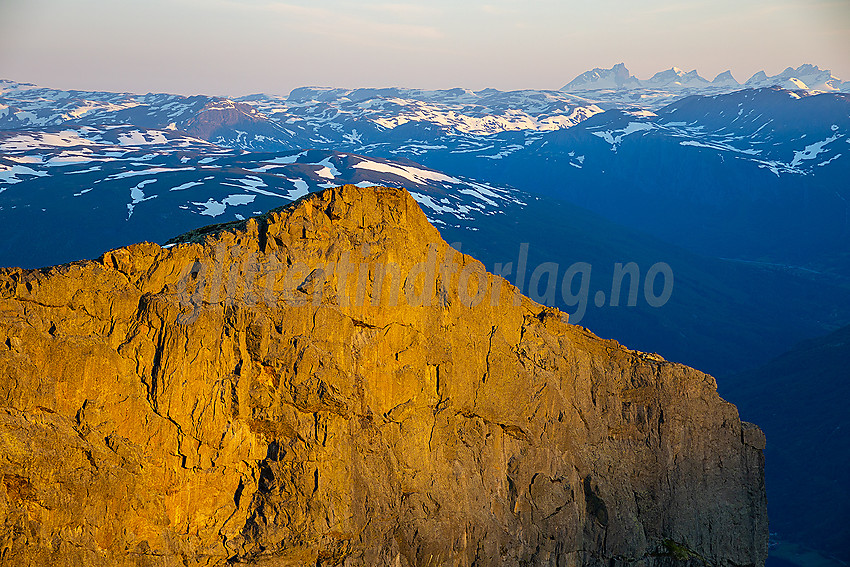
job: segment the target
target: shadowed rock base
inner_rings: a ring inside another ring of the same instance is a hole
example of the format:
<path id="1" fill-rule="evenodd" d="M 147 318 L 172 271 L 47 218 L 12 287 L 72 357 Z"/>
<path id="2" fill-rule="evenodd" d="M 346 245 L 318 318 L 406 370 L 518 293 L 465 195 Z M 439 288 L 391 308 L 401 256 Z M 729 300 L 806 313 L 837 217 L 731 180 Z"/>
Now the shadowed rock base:
<path id="1" fill-rule="evenodd" d="M 99 260 L 32 271 L 4 269 L 0 279 L 0 565 L 112 566 L 255 565 L 641 565 L 762 566 L 768 549 L 761 430 L 739 420 L 736 408 L 718 397 L 712 376 L 632 350 L 566 323 L 566 316 L 519 296 L 513 287 L 444 243 L 405 190 L 348 187 L 323 191 L 264 217 L 187 234 L 172 248 L 141 244 L 108 252 Z"/>

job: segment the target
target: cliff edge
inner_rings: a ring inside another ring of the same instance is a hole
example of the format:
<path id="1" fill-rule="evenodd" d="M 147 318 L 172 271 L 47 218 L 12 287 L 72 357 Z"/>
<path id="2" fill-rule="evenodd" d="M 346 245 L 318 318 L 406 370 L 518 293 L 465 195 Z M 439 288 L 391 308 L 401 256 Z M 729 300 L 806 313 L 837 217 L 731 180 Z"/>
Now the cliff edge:
<path id="1" fill-rule="evenodd" d="M 101 259 L 38 270 L 2 269 L 0 277 L 0 565 L 377 565 L 666 565 L 763 566 L 768 548 L 761 430 L 739 420 L 737 409 L 717 396 L 715 380 L 702 372 L 624 347 L 566 322 L 566 315 L 518 295 L 514 287 L 446 244 L 405 190 L 347 186 L 310 195 L 288 207 L 245 222 L 210 227 L 179 237 L 171 247 L 145 243 L 107 252 Z"/>

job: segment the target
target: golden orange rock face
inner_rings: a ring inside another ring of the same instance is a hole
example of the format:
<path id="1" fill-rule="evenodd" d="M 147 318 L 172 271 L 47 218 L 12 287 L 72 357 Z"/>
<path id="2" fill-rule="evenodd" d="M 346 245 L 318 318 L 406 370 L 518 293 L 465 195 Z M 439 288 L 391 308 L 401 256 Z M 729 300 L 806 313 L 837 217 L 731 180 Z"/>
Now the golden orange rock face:
<path id="1" fill-rule="evenodd" d="M 108 252 L 100 260 L 31 271 L 0 270 L 0 559 L 2 565 L 396 565 L 664 565 L 695 558 L 717 565 L 762 565 L 767 541 L 761 431 L 739 420 L 735 407 L 719 398 L 713 377 L 606 341 L 567 323 L 565 315 L 521 297 L 509 283 L 484 271 L 482 264 L 449 248 L 405 190 L 347 186 L 309 196 L 283 210 L 239 224 L 197 231 L 170 249 L 147 243 Z"/>

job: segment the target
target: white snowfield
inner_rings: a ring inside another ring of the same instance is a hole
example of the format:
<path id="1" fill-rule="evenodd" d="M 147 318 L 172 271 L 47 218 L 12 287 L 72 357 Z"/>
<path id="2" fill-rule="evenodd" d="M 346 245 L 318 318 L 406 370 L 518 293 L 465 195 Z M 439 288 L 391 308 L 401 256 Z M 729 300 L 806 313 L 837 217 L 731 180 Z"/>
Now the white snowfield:
<path id="1" fill-rule="evenodd" d="M 364 160 L 354 165 L 354 168 L 392 174 L 409 180 L 417 184 L 421 184 L 429 180 L 453 183 L 459 183 L 460 179 L 438 172 L 415 167 Z"/>
<path id="2" fill-rule="evenodd" d="M 132 130 L 128 132 L 123 132 L 118 134 L 118 141 L 121 146 L 134 146 L 158 144 L 165 144 L 168 140 L 166 137 L 164 132 L 156 131 L 143 132 L 139 130 Z"/>
<path id="3" fill-rule="evenodd" d="M 411 182 L 387 183 L 393 186 L 401 186 L 409 189 L 414 199 L 426 208 L 425 212 L 430 220 L 445 224 L 446 220 L 434 213 L 447 214 L 461 220 L 470 219 L 469 213 L 473 211 L 483 212 L 489 210 L 496 210 L 508 203 L 524 205 L 518 193 L 514 191 L 468 180 L 423 168 L 364 159 L 353 165 L 356 169 L 388 174 Z M 411 187 L 421 186 L 436 183 L 449 190 L 440 198 L 418 191 L 414 191 Z"/>
<path id="4" fill-rule="evenodd" d="M 148 179 L 143 181 L 142 181 L 132 188 L 130 190 L 130 196 L 131 200 L 127 205 L 128 212 L 127 221 L 131 218 L 135 208 L 139 203 L 153 199 L 157 197 L 157 195 L 146 196 L 143 190 L 144 186 L 154 183 L 156 183 L 157 179 Z"/>
<path id="5" fill-rule="evenodd" d="M 195 148 L 213 151 L 218 147 L 204 140 L 157 129 L 141 129 L 131 126 L 121 125 L 102 127 L 81 126 L 54 131 L 18 132 L 14 130 L 4 131 L 0 128 L 0 152 L 28 152 L 35 149 L 74 148 L 79 148 L 83 151 L 90 151 L 99 148 L 109 147 L 114 151 L 120 151 L 126 147 L 153 146 Z"/>
<path id="6" fill-rule="evenodd" d="M 255 199 L 257 195 L 237 194 L 235 195 L 230 195 L 220 202 L 210 198 L 205 202 L 192 202 L 192 204 L 199 207 L 198 214 L 206 216 L 217 217 L 225 213 L 228 206 L 237 206 L 251 204 Z"/>
<path id="7" fill-rule="evenodd" d="M 181 137 L 180 133 L 124 127 L 95 128 L 86 126 L 52 132 L 0 133 L 0 194 L 20 185 L 24 195 L 33 193 L 24 187 L 29 183 L 51 183 L 69 196 L 97 206 L 103 199 L 125 194 L 126 222 L 137 222 L 142 208 L 156 206 L 162 215 L 163 208 L 214 218 L 243 219 L 250 214 L 248 205 L 255 207 L 264 199 L 261 208 L 267 210 L 323 188 L 351 184 L 363 187 L 382 185 L 408 188 L 434 223 L 457 226 L 473 214 L 494 214 L 510 203 L 522 204 L 521 194 L 513 189 L 495 187 L 421 167 L 323 150 L 255 154 L 219 147 L 207 142 L 196 144 L 191 137 Z"/>
<path id="8" fill-rule="evenodd" d="M 775 141 L 769 130 L 770 120 L 764 120 L 759 116 L 754 119 L 756 124 L 761 123 L 754 131 L 745 135 L 736 135 L 726 130 L 714 132 L 706 132 L 704 128 L 677 122 L 661 123 L 659 127 L 668 131 L 671 136 L 685 138 L 678 143 L 683 146 L 713 150 L 752 162 L 760 168 L 767 169 L 777 176 L 782 174 L 809 175 L 813 173 L 815 167 L 823 167 L 839 159 L 843 155 L 840 140 L 850 141 L 846 132 L 841 132 L 836 124 L 832 130 L 832 135 L 813 142 L 808 141 L 807 134 L 785 143 L 784 146 L 792 145 L 789 150 L 778 152 L 775 147 L 781 143 Z"/>
<path id="9" fill-rule="evenodd" d="M 15 164 L 11 165 L 0 163 L 0 190 L 5 190 L 4 184 L 8 185 L 12 184 L 16 184 L 28 179 L 35 177 L 43 177 L 49 174 L 44 171 L 39 171 L 27 166 Z"/>
<path id="10" fill-rule="evenodd" d="M 814 160 L 822 153 L 826 152 L 826 146 L 831 143 L 841 139 L 845 135 L 837 133 L 827 138 L 808 145 L 800 151 L 795 151 L 793 160 L 792 160 L 789 165 L 792 169 L 798 166 L 805 160 Z M 834 159 L 839 156 L 836 156 L 831 159 Z"/>
<path id="11" fill-rule="evenodd" d="M 658 127 L 653 124 L 646 122 L 629 122 L 625 128 L 614 130 L 593 131 L 592 134 L 601 138 L 611 145 L 611 150 L 616 152 L 618 145 L 622 142 L 625 137 L 637 132 L 654 130 Z"/>
<path id="12" fill-rule="evenodd" d="M 288 97 L 264 95 L 251 95 L 237 100 L 254 106 L 260 114 L 282 125 L 308 124 L 317 130 L 324 128 L 336 130 L 342 141 L 355 146 L 363 141 L 364 133 L 359 126 L 344 131 L 339 125 L 346 123 L 370 123 L 381 130 L 392 130 L 412 123 L 435 126 L 445 132 L 478 136 L 484 136 L 510 131 L 550 131 L 568 127 L 604 110 L 598 106 L 581 98 L 556 91 L 521 91 L 505 92 L 488 89 L 481 91 L 454 89 L 446 91 L 430 91 L 397 88 L 381 89 L 342 89 L 311 87 L 297 89 Z M 324 139 L 319 135 L 315 138 L 318 142 Z"/>
<path id="13" fill-rule="evenodd" d="M 43 148 L 70 147 L 92 145 L 97 145 L 97 142 L 82 136 L 83 131 L 75 130 L 66 130 L 56 133 L 37 132 L 14 135 L 5 139 L 0 140 L 0 152 L 28 151 Z"/>
<path id="14" fill-rule="evenodd" d="M 389 116 L 379 116 L 371 119 L 375 124 L 390 130 L 411 122 L 429 123 L 465 134 L 484 135 L 510 131 L 551 131 L 572 126 L 593 115 L 604 111 L 599 106 L 592 104 L 555 110 L 537 107 L 525 108 L 521 107 L 491 110 L 492 114 L 481 115 L 483 109 L 468 105 L 464 106 L 423 102 L 418 100 L 393 99 L 390 101 L 398 106 L 398 110 Z M 557 100 L 554 95 L 545 94 L 553 103 Z M 370 105 L 370 109 L 374 109 L 375 105 Z"/>

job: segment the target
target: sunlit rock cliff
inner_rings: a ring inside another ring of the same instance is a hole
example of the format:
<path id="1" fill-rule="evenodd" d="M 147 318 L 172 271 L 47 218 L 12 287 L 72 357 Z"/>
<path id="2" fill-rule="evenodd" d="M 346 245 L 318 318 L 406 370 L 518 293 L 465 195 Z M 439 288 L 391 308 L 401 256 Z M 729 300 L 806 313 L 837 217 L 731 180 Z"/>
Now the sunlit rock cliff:
<path id="1" fill-rule="evenodd" d="M 739 420 L 736 408 L 719 397 L 712 376 L 625 347 L 567 323 L 565 315 L 517 295 L 514 287 L 447 245 L 404 190 L 347 186 L 312 195 L 263 217 L 186 234 L 172 248 L 146 243 L 108 252 L 101 259 L 40 270 L 0 269 L 0 564 L 5 565 L 347 565 L 764 565 L 767 538 L 761 430 Z"/>

